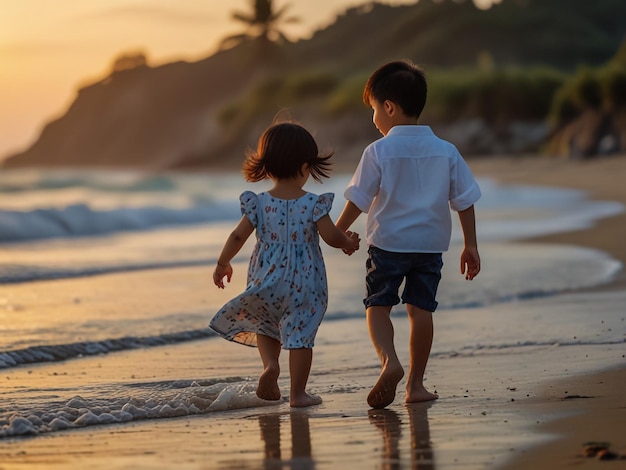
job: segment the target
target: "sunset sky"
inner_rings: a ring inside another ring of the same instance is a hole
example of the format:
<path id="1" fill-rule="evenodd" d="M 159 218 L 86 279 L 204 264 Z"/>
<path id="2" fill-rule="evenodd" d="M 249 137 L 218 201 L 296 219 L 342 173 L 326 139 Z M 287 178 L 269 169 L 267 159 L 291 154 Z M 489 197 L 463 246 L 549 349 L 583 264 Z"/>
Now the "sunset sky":
<path id="1" fill-rule="evenodd" d="M 234 10 L 248 11 L 251 0 L 215 1 L 211 0 L 57 0 L 0 0 L 0 159 L 31 144 L 47 121 L 63 114 L 74 98 L 77 88 L 101 78 L 108 72 L 113 59 L 121 53 L 142 50 L 152 66 L 178 59 L 197 60 L 214 53 L 217 42 L 224 36 L 242 31 L 242 25 L 230 19 Z M 352 6 L 368 3 L 364 0 L 278 0 L 278 7 L 290 4 L 289 14 L 301 18 L 298 25 L 285 25 L 283 29 L 291 39 L 307 37 L 314 31 L 332 22 L 337 14 Z M 388 0 L 383 3 L 401 4 L 414 3 L 410 0 Z M 477 3 L 491 3 L 491 0 L 476 0 Z"/>

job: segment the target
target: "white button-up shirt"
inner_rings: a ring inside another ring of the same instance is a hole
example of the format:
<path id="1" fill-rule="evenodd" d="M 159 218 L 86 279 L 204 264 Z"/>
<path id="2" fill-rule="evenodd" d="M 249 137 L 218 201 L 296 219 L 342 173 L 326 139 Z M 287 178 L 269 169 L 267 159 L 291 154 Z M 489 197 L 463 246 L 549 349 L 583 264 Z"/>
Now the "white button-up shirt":
<path id="1" fill-rule="evenodd" d="M 364 151 L 358 166 L 345 192 L 345 197 L 367 215 L 366 244 L 388 251 L 435 253 L 448 251 L 451 235 L 451 217 L 450 210 L 461 211 L 471 207 L 481 196 L 480 190 L 469 168 L 454 145 L 435 136 L 429 126 L 413 125 L 393 126 L 386 136 L 370 144 Z"/>

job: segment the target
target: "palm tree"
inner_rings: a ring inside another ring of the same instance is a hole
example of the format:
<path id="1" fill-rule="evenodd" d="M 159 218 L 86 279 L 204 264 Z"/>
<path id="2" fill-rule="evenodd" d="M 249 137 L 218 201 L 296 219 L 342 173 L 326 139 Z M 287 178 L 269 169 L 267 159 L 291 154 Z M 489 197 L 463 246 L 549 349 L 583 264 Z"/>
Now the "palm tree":
<path id="1" fill-rule="evenodd" d="M 276 11 L 275 4 L 272 0 L 250 0 L 252 9 L 249 13 L 245 12 L 236 11 L 232 13 L 232 18 L 247 25 L 247 31 L 224 38 L 221 42 L 221 48 L 228 48 L 251 39 L 259 39 L 261 43 L 269 44 L 270 42 L 277 43 L 289 42 L 287 38 L 284 34 L 278 27 L 278 23 L 294 23 L 299 22 L 299 18 L 295 17 L 284 17 L 290 5 L 285 5 Z"/>

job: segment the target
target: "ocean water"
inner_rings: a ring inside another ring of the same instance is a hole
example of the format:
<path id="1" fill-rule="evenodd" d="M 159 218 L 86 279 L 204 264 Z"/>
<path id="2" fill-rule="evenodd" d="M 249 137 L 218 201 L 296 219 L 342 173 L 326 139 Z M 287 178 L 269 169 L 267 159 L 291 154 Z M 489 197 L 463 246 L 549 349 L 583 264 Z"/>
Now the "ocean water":
<path id="1" fill-rule="evenodd" d="M 119 351 L 156 348 L 166 345 L 183 345 L 195 340 L 220 341 L 206 326 L 213 311 L 201 305 L 187 312 L 166 304 L 157 312 L 129 318 L 124 308 L 102 320 L 95 311 L 80 310 L 80 320 L 69 315 L 59 319 L 40 315 L 33 319 L 30 310 L 19 308 L 19 300 L 10 295 L 12 286 L 63 279 L 81 279 L 115 273 L 131 273 L 138 278 L 156 270 L 203 266 L 210 270 L 228 234 L 240 216 L 238 197 L 243 190 L 263 191 L 269 183 L 248 184 L 238 173 L 155 174 L 102 171 L 4 170 L 0 178 L 0 369 L 40 366 L 65 360 L 86 361 L 97 355 L 103 362 Z M 536 235 L 572 230 L 593 225 L 597 219 L 623 212 L 623 205 L 610 201 L 590 201 L 583 192 L 543 187 L 504 186 L 489 180 L 479 180 L 483 196 L 476 206 L 483 270 L 477 280 L 465 282 L 458 269 L 461 238 L 459 227 L 455 224 L 451 249 L 446 254 L 437 315 L 461 309 L 484 309 L 495 305 L 541 298 L 609 282 L 623 267 L 608 254 L 580 247 L 526 244 L 520 240 Z M 254 386 L 244 371 L 241 375 L 158 381 L 145 384 L 115 383 L 70 387 L 52 394 L 46 387 L 30 393 L 6 392 L 0 403 L 0 438 L 31 435 L 94 425 L 199 414 L 268 404 L 254 397 Z M 473 335 L 462 334 L 463 323 L 442 322 L 449 334 L 433 348 L 433 356 L 450 357 L 489 352 L 494 354 L 552 344 L 621 344 L 624 340 L 624 325 L 598 333 L 594 327 L 585 328 L 585 315 L 578 315 L 575 332 L 559 317 L 551 328 L 531 327 L 521 320 L 515 329 L 478 328 Z M 325 323 L 362 324 L 363 268 L 365 249 L 351 257 L 324 246 L 331 293 Z M 331 217 L 336 220 L 345 202 L 342 194 L 350 175 L 337 175 L 321 185 L 311 182 L 306 188 L 315 193 L 332 192 L 336 195 Z M 252 246 L 249 242 L 235 260 L 243 273 Z M 363 234 L 364 216 L 353 227 Z M 207 293 L 216 290 L 207 278 Z M 400 306 L 393 315 L 403 315 Z"/>

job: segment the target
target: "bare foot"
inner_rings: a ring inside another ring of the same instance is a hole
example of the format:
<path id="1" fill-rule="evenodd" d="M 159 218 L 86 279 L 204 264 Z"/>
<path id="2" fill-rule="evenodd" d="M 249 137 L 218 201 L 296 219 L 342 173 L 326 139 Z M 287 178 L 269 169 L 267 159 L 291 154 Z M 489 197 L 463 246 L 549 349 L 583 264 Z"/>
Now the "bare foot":
<path id="1" fill-rule="evenodd" d="M 396 392 L 396 387 L 405 374 L 401 366 L 393 368 L 385 368 L 381 373 L 377 382 L 370 392 L 367 399 L 368 404 L 373 408 L 378 409 L 382 409 L 389 405 L 394 401 Z"/>
<path id="2" fill-rule="evenodd" d="M 276 368 L 269 367 L 260 375 L 256 395 L 263 400 L 270 400 L 274 401 L 281 399 L 281 393 L 277 383 L 280 371 Z"/>
<path id="3" fill-rule="evenodd" d="M 305 407 L 317 405 L 321 404 L 323 401 L 321 397 L 315 395 L 311 395 L 305 392 L 304 392 L 296 396 L 292 396 L 290 399 L 290 407 Z"/>
<path id="4" fill-rule="evenodd" d="M 417 403 L 430 401 L 438 399 L 438 395 L 430 392 L 423 387 L 411 391 L 407 390 L 406 396 L 405 403 Z"/>

